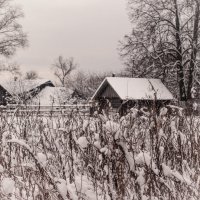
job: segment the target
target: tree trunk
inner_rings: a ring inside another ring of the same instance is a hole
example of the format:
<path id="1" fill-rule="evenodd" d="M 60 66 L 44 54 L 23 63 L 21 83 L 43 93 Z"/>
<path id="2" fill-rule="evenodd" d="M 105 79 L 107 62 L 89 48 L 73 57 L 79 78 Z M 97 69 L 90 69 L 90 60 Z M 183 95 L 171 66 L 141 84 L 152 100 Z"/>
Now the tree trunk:
<path id="1" fill-rule="evenodd" d="M 175 18 L 176 28 L 176 34 L 175 36 L 177 48 L 177 73 L 179 89 L 180 100 L 182 101 L 186 101 L 186 93 L 184 79 L 184 75 L 182 61 L 182 45 L 180 35 L 180 23 L 178 11 L 177 0 L 174 0 L 174 5 L 176 14 Z"/>
<path id="2" fill-rule="evenodd" d="M 197 52 L 198 36 L 199 24 L 200 8 L 199 9 L 200 5 L 200 4 L 198 0 L 194 1 L 196 2 L 196 7 L 195 14 L 193 35 L 192 46 L 191 58 L 190 62 L 189 71 L 188 81 L 187 94 L 187 100 L 191 99 L 192 98 L 192 94 L 191 92 L 193 84 L 193 78 L 194 80 L 193 76 L 194 70 L 196 59 Z"/>

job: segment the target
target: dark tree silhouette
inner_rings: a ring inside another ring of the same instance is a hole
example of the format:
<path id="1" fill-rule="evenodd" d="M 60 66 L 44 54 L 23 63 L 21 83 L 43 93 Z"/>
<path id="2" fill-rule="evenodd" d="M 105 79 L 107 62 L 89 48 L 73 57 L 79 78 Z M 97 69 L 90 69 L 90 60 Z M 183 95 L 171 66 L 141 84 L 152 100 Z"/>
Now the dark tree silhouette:
<path id="1" fill-rule="evenodd" d="M 15 53 L 17 48 L 24 47 L 27 45 L 27 35 L 23 32 L 21 24 L 19 23 L 19 19 L 23 17 L 23 13 L 20 8 L 16 7 L 12 5 L 10 0 L 0 0 L 0 54 L 8 57 L 14 54 Z"/>
<path id="2" fill-rule="evenodd" d="M 54 64 L 53 63 L 54 74 L 59 80 L 62 86 L 65 86 L 66 79 L 73 70 L 76 69 L 77 65 L 74 61 L 74 59 L 72 58 L 67 58 L 65 59 L 61 56 L 59 56 Z"/>
<path id="3" fill-rule="evenodd" d="M 25 77 L 25 79 L 29 80 L 33 80 L 38 78 L 38 75 L 36 71 L 31 70 L 31 71 L 26 72 Z"/>
<path id="4" fill-rule="evenodd" d="M 144 77 L 149 77 L 162 78 L 171 88 L 175 94 L 179 94 L 178 98 L 183 101 L 190 100 L 192 97 L 192 89 L 198 76 L 199 70 L 199 63 L 198 56 L 200 48 L 199 37 L 200 4 L 199 0 L 129 0 L 129 12 L 131 21 L 133 24 L 133 29 L 131 34 L 125 36 L 124 41 L 121 42 L 120 54 L 125 60 L 127 70 L 131 76 Z"/>

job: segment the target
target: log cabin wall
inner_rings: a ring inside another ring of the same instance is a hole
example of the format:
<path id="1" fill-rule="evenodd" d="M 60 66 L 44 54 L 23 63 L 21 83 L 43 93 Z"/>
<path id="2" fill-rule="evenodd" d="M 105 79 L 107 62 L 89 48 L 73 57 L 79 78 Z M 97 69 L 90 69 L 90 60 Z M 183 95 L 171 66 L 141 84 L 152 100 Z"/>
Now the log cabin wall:
<path id="1" fill-rule="evenodd" d="M 106 85 L 108 86 L 103 89 L 101 95 L 100 93 L 100 97 L 111 98 L 119 98 L 119 97 L 112 87 L 110 85 Z"/>
<path id="2" fill-rule="evenodd" d="M 7 97 L 9 97 L 12 95 L 8 94 L 8 93 L 0 84 L 0 105 L 6 105 L 7 103 L 7 99 L 6 101 Z"/>
<path id="3" fill-rule="evenodd" d="M 101 92 L 99 95 L 98 99 L 108 99 L 111 104 L 113 108 L 119 108 L 121 106 L 122 102 L 122 101 L 115 91 L 114 90 L 110 85 L 107 85 Z"/>

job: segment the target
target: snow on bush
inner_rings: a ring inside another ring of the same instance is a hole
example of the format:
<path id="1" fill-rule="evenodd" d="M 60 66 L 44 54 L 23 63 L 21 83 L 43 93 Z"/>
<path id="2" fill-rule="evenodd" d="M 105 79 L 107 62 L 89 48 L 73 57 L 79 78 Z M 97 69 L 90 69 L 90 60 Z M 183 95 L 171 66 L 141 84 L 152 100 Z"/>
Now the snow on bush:
<path id="1" fill-rule="evenodd" d="M 1 182 L 1 186 L 2 192 L 3 193 L 6 195 L 12 194 L 14 189 L 15 183 L 11 178 L 3 178 Z"/>
<path id="2" fill-rule="evenodd" d="M 77 142 L 82 149 L 87 148 L 88 144 L 87 138 L 85 137 L 80 137 L 77 141 Z"/>
<path id="3" fill-rule="evenodd" d="M 117 114 L 106 115 L 106 114 L 96 114 L 92 117 L 83 115 L 77 111 L 73 111 L 66 115 L 43 117 L 33 113 L 15 113 L 11 116 L 3 113 L 0 116 L 1 144 L 0 149 L 1 153 L 0 160 L 0 199 L 6 200 L 13 199 L 41 200 L 45 199 L 54 200 L 77 200 L 81 199 L 86 200 L 128 200 L 132 199 L 137 200 L 193 200 L 200 199 L 200 155 L 199 151 L 200 133 L 200 122 L 198 117 L 190 116 L 184 116 L 184 112 L 178 108 L 172 106 L 170 113 L 168 108 L 162 108 L 159 114 L 155 113 L 155 109 L 131 109 L 129 113 L 125 116 L 121 117 Z"/>

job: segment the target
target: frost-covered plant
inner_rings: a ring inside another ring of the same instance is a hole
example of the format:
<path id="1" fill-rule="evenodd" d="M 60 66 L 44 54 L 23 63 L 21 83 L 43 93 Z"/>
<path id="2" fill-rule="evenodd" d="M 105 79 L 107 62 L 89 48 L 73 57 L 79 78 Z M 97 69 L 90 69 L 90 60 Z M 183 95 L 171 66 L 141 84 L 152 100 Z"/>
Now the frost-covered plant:
<path id="1" fill-rule="evenodd" d="M 54 200 L 58 199 L 67 200 L 83 199 L 88 200 L 100 199 L 141 200 L 148 200 L 152 199 L 157 200 L 178 200 L 199 199 L 199 183 L 200 179 L 199 172 L 199 143 L 200 139 L 199 134 L 200 129 L 198 117 L 186 117 L 181 108 L 175 107 L 162 108 L 159 114 L 153 109 L 131 109 L 129 113 L 125 116 L 121 117 L 117 114 L 95 114 L 91 117 L 75 110 L 66 114 L 43 116 L 36 113 L 24 112 L 19 114 L 15 113 L 11 116 L 6 114 L 1 114 L 0 119 L 0 137 L 1 141 L 0 150 L 1 154 L 0 161 L 0 199 L 24 199 L 31 200 L 50 199 Z"/>

